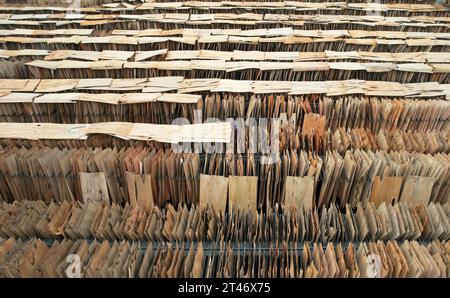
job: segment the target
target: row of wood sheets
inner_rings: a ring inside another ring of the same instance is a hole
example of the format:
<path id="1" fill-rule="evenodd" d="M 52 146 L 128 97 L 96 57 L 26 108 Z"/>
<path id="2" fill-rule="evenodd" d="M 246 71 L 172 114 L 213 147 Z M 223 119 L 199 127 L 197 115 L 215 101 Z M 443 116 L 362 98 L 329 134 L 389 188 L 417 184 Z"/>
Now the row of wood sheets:
<path id="1" fill-rule="evenodd" d="M 28 149 L 8 146 L 0 151 L 0 196 L 4 201 L 43 200 L 47 202 L 70 200 L 86 201 L 91 200 L 102 200 L 120 204 L 142 198 L 160 207 L 168 202 L 174 205 L 183 204 L 201 204 L 217 202 L 230 208 L 258 210 L 291 201 L 298 207 L 303 205 L 317 207 L 328 206 L 332 204 L 356 206 L 360 202 L 365 205 L 370 201 L 377 204 L 401 201 L 412 206 L 433 202 L 445 204 L 449 202 L 450 156 L 446 154 L 429 155 L 417 153 L 355 150 L 340 154 L 336 151 L 328 151 L 322 156 L 312 152 L 293 150 L 267 156 L 223 154 L 176 153 L 171 149 L 161 150 L 144 147 L 131 147 L 99 149 L 62 149 L 45 147 Z"/>
<path id="2" fill-rule="evenodd" d="M 233 93 L 279 95 L 285 94 L 310 96 L 315 95 L 334 97 L 348 95 L 353 97 L 357 94 L 371 97 L 402 98 L 442 98 L 446 96 L 450 100 L 450 84 L 441 84 L 434 82 L 427 82 L 408 84 L 402 84 L 393 82 L 379 81 L 350 80 L 334 81 L 273 81 L 229 80 L 213 78 L 207 79 L 187 79 L 175 76 L 164 76 L 166 77 L 119 79 L 104 78 L 96 79 L 4 79 L 0 80 L 0 89 L 2 98 L 11 94 L 10 102 L 23 102 L 24 98 L 15 92 L 36 93 L 85 92 L 94 93 L 104 91 L 111 93 L 118 91 L 125 93 L 141 92 L 148 93 L 159 93 L 173 91 L 184 94 L 208 91 L 213 93 L 222 92 Z M 124 93 L 122 98 L 118 97 L 113 102 L 105 101 L 113 104 L 121 103 L 128 96 Z M 27 102 L 34 100 L 34 95 L 29 95 Z M 85 101 L 90 101 L 89 96 L 83 95 L 87 97 Z M 105 102 L 97 98 L 96 101 Z"/>
<path id="3" fill-rule="evenodd" d="M 324 153 L 328 150 L 335 150 L 344 155 L 346 150 L 356 149 L 378 151 L 376 150 L 417 152 L 434 154 L 441 152 L 448 152 L 450 145 L 448 135 L 450 128 L 447 121 L 420 121 L 406 129 L 408 120 L 404 122 L 393 119 L 387 121 L 381 120 L 380 123 L 375 123 L 370 120 L 371 115 L 367 115 L 368 119 L 359 119 L 358 115 L 349 115 L 345 117 L 352 120 L 344 121 L 337 119 L 332 115 L 328 116 L 314 113 L 300 113 L 301 116 L 297 118 L 294 112 L 289 119 L 285 113 L 279 113 L 272 109 L 270 113 L 279 115 L 274 118 L 270 117 L 226 118 L 226 121 L 232 123 L 233 127 L 231 142 L 223 146 L 217 145 L 215 152 L 240 153 L 246 152 L 264 154 L 283 152 L 287 150 L 307 150 Z M 366 127 L 353 128 L 335 127 L 336 121 L 348 126 L 366 126 Z M 433 122 L 440 128 L 424 129 L 428 124 Z M 248 110 L 252 110 L 252 101 Z M 381 114 L 379 119 L 385 119 L 383 115 Z M 444 107 L 447 102 L 441 101 Z M 400 123 L 401 128 L 395 127 Z"/>
<path id="4" fill-rule="evenodd" d="M 197 40 L 203 43 L 250 43 L 281 41 L 289 40 L 293 43 L 300 41 L 310 42 L 314 39 L 320 42 L 327 42 L 327 40 L 346 39 L 353 40 L 370 39 L 370 38 L 383 40 L 388 43 L 391 41 L 395 44 L 403 40 L 415 40 L 420 43 L 430 40 L 448 40 L 449 33 L 444 30 L 446 26 L 441 26 L 435 22 L 429 24 L 437 28 L 436 32 L 425 32 L 431 28 L 423 28 L 422 33 L 418 30 L 414 31 L 408 26 L 394 28 L 400 30 L 383 30 L 382 26 L 372 27 L 370 31 L 362 30 L 353 30 L 345 28 L 336 31 L 329 27 L 325 29 L 302 28 L 298 29 L 286 26 L 280 28 L 260 29 L 250 29 L 231 28 L 225 25 L 221 28 L 202 27 L 196 28 L 185 28 L 181 25 L 177 28 L 165 30 L 161 28 L 143 28 L 134 30 L 126 28 L 122 30 L 118 28 L 111 30 L 111 26 L 117 25 L 119 27 L 125 23 L 113 23 L 107 30 L 103 30 L 101 24 L 94 30 L 87 27 L 80 29 L 63 28 L 68 24 L 61 24 L 56 29 L 53 22 L 47 22 L 47 27 L 42 30 L 34 30 L 29 27 L 40 26 L 35 21 L 17 20 L 16 26 L 6 24 L 4 19 L 1 24 L 4 30 L 0 30 L 0 36 L 6 41 L 25 43 L 34 43 L 55 37 L 57 41 L 71 41 L 68 43 L 116 43 L 129 44 L 159 42 L 170 40 L 192 44 Z M 442 23 L 442 21 L 448 23 L 448 18 L 444 16 L 432 19 Z M 23 28 L 20 24 L 21 22 L 28 23 L 29 28 Z M 344 27 L 353 22 L 337 24 Z M 28 14 L 21 17 L 34 17 Z M 2 15 L 4 17 L 8 17 L 7 13 Z M 335 15 L 332 17 L 340 17 Z"/>
<path id="5" fill-rule="evenodd" d="M 10 238 L 0 242 L 0 277 L 7 277 L 102 277 L 134 277 L 147 278 L 151 277 L 168 278 L 186 277 L 194 278 L 229 277 L 278 278 L 334 278 L 381 277 L 385 278 L 410 277 L 426 277 L 430 278 L 449 277 L 450 265 L 450 252 L 449 243 L 436 241 L 426 244 L 413 241 L 398 242 L 392 241 L 384 242 L 363 242 L 356 244 L 329 243 L 271 244 L 266 245 L 254 244 L 248 245 L 227 242 L 201 243 L 148 243 L 146 246 L 138 242 L 103 242 L 80 240 L 69 240 L 55 241 L 50 245 L 39 239 L 33 239 L 26 242 Z"/>
<path id="6" fill-rule="evenodd" d="M 332 134 L 329 129 L 325 135 L 316 135 L 295 133 L 286 128 L 281 128 L 280 139 L 273 142 L 271 140 L 265 145 L 247 140 L 250 135 L 254 138 L 255 134 L 250 134 L 246 131 L 246 139 L 243 139 L 244 134 L 234 136 L 233 143 L 219 144 L 193 143 L 185 142 L 182 148 L 188 152 L 195 152 L 196 148 L 215 148 L 213 152 L 240 153 L 238 154 L 259 152 L 263 155 L 269 154 L 278 148 L 280 152 L 308 150 L 316 152 L 322 155 L 328 150 L 335 150 L 343 156 L 347 150 L 362 150 L 405 151 L 409 152 L 433 154 L 450 152 L 447 134 L 441 131 L 413 132 L 408 132 L 396 130 L 388 131 L 381 130 L 376 136 L 362 129 L 345 130 L 339 129 Z M 103 134 L 89 134 L 81 139 L 67 138 L 62 138 L 58 135 L 49 138 L 49 134 L 42 139 L 37 139 L 28 135 L 19 134 L 10 130 L 22 127 L 18 125 L 7 125 L 7 130 L 1 132 L 4 138 L 0 138 L 0 147 L 23 147 L 27 148 L 36 147 L 54 147 L 71 149 L 90 148 L 127 148 L 131 146 L 140 147 L 144 146 L 153 149 L 171 148 L 174 144 L 166 143 L 161 143 L 164 139 L 158 141 L 141 139 L 139 140 L 118 138 L 117 135 Z M 69 124 L 68 130 L 77 125 Z M 267 132 L 266 136 L 272 135 Z M 0 128 L 4 125 L 0 124 Z"/>
<path id="7" fill-rule="evenodd" d="M 122 148 L 135 144 L 135 141 L 143 141 L 157 144 L 157 148 L 171 147 L 179 152 L 188 152 L 241 154 L 245 153 L 263 155 L 271 155 L 291 150 L 309 150 L 323 155 L 327 150 L 333 150 L 343 155 L 347 150 L 396 151 L 402 151 L 433 154 L 449 152 L 450 148 L 448 132 L 437 130 L 423 132 L 403 131 L 398 129 L 390 130 L 380 130 L 376 135 L 361 128 L 349 129 L 325 130 L 325 119 L 316 114 L 307 114 L 301 129 L 288 121 L 284 124 L 278 120 L 270 122 L 260 118 L 258 122 L 253 118 L 246 122 L 242 119 L 233 120 L 223 122 L 215 120 L 211 123 L 179 125 L 176 123 L 186 123 L 186 119 L 176 119 L 173 124 L 158 124 L 119 122 L 103 122 L 86 124 L 30 123 L 20 123 L 0 122 L 0 144 L 7 146 L 34 146 L 29 144 L 53 146 L 64 146 L 69 148 L 80 147 L 108 147 L 115 146 Z M 36 142 L 26 142 L 32 140 Z"/>
<path id="8" fill-rule="evenodd" d="M 187 94 L 157 93 L 60 93 L 53 94 L 25 93 L 12 93 L 0 99 L 0 122 L 9 122 L 76 123 L 123 122 L 166 124 L 172 124 L 177 119 L 182 118 L 187 119 L 193 124 L 195 120 L 196 110 L 202 111 L 202 101 L 200 95 Z"/>
<path id="9" fill-rule="evenodd" d="M 25 4 L 20 6 L 10 6 L 10 3 L 3 2 L 1 10 L 8 11 L 10 10 L 27 11 L 29 7 L 32 11 L 39 11 L 43 9 L 46 11 L 72 11 L 73 7 L 69 6 L 65 0 L 19 0 L 18 3 Z M 110 5 L 111 0 L 87 0 L 80 2 L 80 9 L 85 12 L 89 11 L 93 9 L 96 10 L 95 7 L 99 7 L 105 5 Z M 123 1 L 124 5 L 128 5 L 127 1 Z"/>
<path id="10" fill-rule="evenodd" d="M 273 36 L 280 36 L 291 35 L 294 29 L 323 29 L 325 24 L 327 29 L 338 30 L 385 30 L 394 29 L 389 38 L 395 38 L 397 32 L 441 32 L 446 30 L 449 20 L 445 16 L 425 16 L 427 15 L 394 17 L 380 15 L 368 17 L 364 15 L 346 15 L 339 12 L 335 14 L 305 14 L 301 12 L 294 14 L 285 13 L 281 14 L 276 14 L 272 11 L 263 10 L 262 13 L 185 13 L 154 13 L 146 14 L 141 12 L 136 14 L 128 13 L 124 14 L 98 13 L 84 14 L 78 13 L 32 14 L 2 14 L 1 24 L 4 29 L 13 26 L 17 28 L 31 28 L 35 29 L 88 28 L 92 27 L 106 29 L 110 28 L 127 30 L 156 29 L 163 29 L 167 30 L 184 28 L 188 29 L 193 28 L 240 29 L 245 32 L 250 31 L 245 36 L 253 36 L 252 31 L 262 31 L 264 35 Z"/>
<path id="11" fill-rule="evenodd" d="M 213 35 L 209 31 L 200 32 L 198 36 L 193 35 L 156 37 L 150 36 L 139 37 L 118 35 L 113 35 L 98 37 L 91 37 L 80 35 L 57 37 L 35 37 L 13 36 L 0 37 L 0 49 L 13 51 L 23 49 L 54 51 L 59 50 L 94 51 L 141 51 L 145 52 L 157 51 L 152 53 L 144 53 L 144 57 L 157 54 L 163 50 L 172 50 L 189 51 L 200 50 L 223 51 L 245 51 L 284 52 L 295 51 L 304 53 L 313 52 L 321 53 L 325 51 L 348 52 L 357 51 L 379 53 L 405 53 L 409 55 L 419 52 L 434 52 L 447 53 L 450 47 L 450 42 L 447 33 L 413 32 L 408 37 L 408 32 L 396 32 L 407 34 L 396 39 L 386 39 L 384 35 L 394 31 L 370 31 L 356 31 L 358 36 L 354 38 L 345 37 L 347 30 L 318 30 L 317 34 L 307 31 L 299 34 L 304 36 L 258 37 L 250 37 L 227 35 Z"/>
<path id="12" fill-rule="evenodd" d="M 450 106 L 447 101 L 430 98 L 397 98 L 354 96 L 341 96 L 331 97 L 315 94 L 301 96 L 285 95 L 257 95 L 222 93 L 209 93 L 205 95 L 149 92 L 139 93 L 25 93 L 13 92 L 0 97 L 0 122 L 41 122 L 64 123 L 125 122 L 171 124 L 176 118 L 186 118 L 192 123 L 209 120 L 209 118 L 242 120 L 265 118 L 270 122 L 272 118 L 288 120 L 298 126 L 302 125 L 310 113 L 324 116 L 325 128 L 330 128 L 333 132 L 338 129 L 364 128 L 376 134 L 382 129 L 398 129 L 406 131 L 414 131 L 445 130 L 450 117 Z"/>
<path id="13" fill-rule="evenodd" d="M 86 51 L 81 51 L 69 49 L 63 50 L 45 50 L 21 48 L 17 50 L 8 50 L 0 49 L 0 60 L 21 63 L 26 63 L 34 60 L 55 61 L 73 60 L 82 61 L 89 61 L 93 62 L 97 61 L 108 60 L 135 62 L 148 61 L 193 60 L 250 61 L 261 61 L 310 62 L 314 61 L 321 62 L 327 61 L 334 62 L 361 62 L 365 63 L 369 62 L 404 63 L 448 63 L 450 59 L 450 53 L 438 52 L 412 52 L 406 53 L 402 52 L 398 53 L 394 52 L 374 52 L 354 51 L 348 52 L 332 51 L 326 50 L 322 52 L 317 52 L 279 51 L 275 52 L 251 51 L 219 51 L 202 49 L 198 50 L 172 50 L 164 49 L 152 51 L 120 51 L 114 50 Z M 0 36 L 12 34 L 18 30 L 0 30 Z M 70 31 L 66 34 L 70 35 Z"/>
<path id="14" fill-rule="evenodd" d="M 441 152 L 449 153 L 449 143 L 448 134 L 442 130 L 435 130 L 423 132 L 403 131 L 398 129 L 386 130 L 382 129 L 377 134 L 373 134 L 369 131 L 361 128 L 348 129 L 339 128 L 333 132 L 330 128 L 324 133 L 319 130 L 314 130 L 313 133 L 305 131 L 295 133 L 291 127 L 281 127 L 279 143 L 273 142 L 274 145 L 279 145 L 282 152 L 287 149 L 296 150 L 313 150 L 322 153 L 330 149 L 335 150 L 342 154 L 347 150 L 374 150 L 418 152 L 434 154 Z"/>
<path id="15" fill-rule="evenodd" d="M 182 60 L 164 61 L 126 62 L 118 60 L 106 60 L 90 62 L 73 60 L 53 61 L 35 60 L 27 63 L 18 63 L 7 61 L 1 62 L 2 70 L 0 77 L 6 79 L 72 79 L 95 78 L 146 78 L 164 76 L 181 76 L 192 79 L 203 78 L 215 78 L 241 80 L 266 80 L 303 81 L 348 80 L 352 79 L 406 83 L 433 82 L 448 84 L 450 80 L 448 75 L 450 67 L 450 63 L 403 63 L 399 64 L 389 63 L 327 62 L 269 62 L 206 60 Z"/>
<path id="16" fill-rule="evenodd" d="M 171 204 L 162 209 L 139 201 L 123 206 L 101 202 L 90 201 L 86 203 L 68 202 L 45 204 L 41 200 L 9 203 L 0 202 L 0 237 L 12 237 L 26 239 L 37 237 L 48 239 L 58 239 L 62 237 L 72 239 L 140 240 L 157 241 L 238 241 L 249 242 L 316 241 L 324 243 L 330 241 L 347 241 L 427 240 L 450 240 L 449 207 L 433 203 L 411 207 L 404 203 L 387 204 L 383 202 L 377 207 L 373 202 L 364 207 L 360 202 L 355 209 L 347 205 L 341 209 L 334 205 L 320 210 L 308 207 L 299 208 L 291 204 L 283 208 L 275 208 L 259 214 L 249 210 L 233 209 L 224 214 L 221 204 L 189 208 L 185 205 L 180 205 L 175 209 Z"/>
<path id="17" fill-rule="evenodd" d="M 93 148 L 127 148 L 131 146 L 142 147 L 144 146 L 150 149 L 167 149 L 171 147 L 172 143 L 163 143 L 152 140 L 129 140 L 116 137 L 116 136 L 104 134 L 96 134 L 92 135 L 88 135 L 86 139 L 43 139 L 35 140 L 11 138 L 0 138 L 0 145 L 2 148 L 11 147 L 23 147 L 27 148 L 36 147 L 47 147 L 54 148 L 54 147 L 70 149 Z"/>
<path id="18" fill-rule="evenodd" d="M 141 3 L 134 1 L 126 1 L 110 3 L 108 0 L 91 0 L 82 3 L 79 12 L 89 14 L 99 12 L 103 12 L 118 13 L 130 11 L 143 12 L 153 12 L 157 11 L 165 12 L 182 11 L 186 12 L 195 11 L 209 12 L 214 11 L 220 12 L 227 11 L 231 12 L 240 11 L 244 8 L 249 11 L 258 10 L 267 10 L 274 11 L 278 13 L 299 11 L 304 12 L 319 12 L 326 14 L 340 12 L 344 12 L 349 15 L 356 15 L 365 14 L 367 10 L 373 10 L 383 15 L 391 15 L 395 16 L 402 15 L 414 12 L 419 12 L 425 15 L 429 14 L 433 15 L 439 12 L 445 11 L 445 7 L 435 4 L 435 2 L 428 0 L 418 2 L 414 0 L 400 3 L 382 3 L 387 1 L 381 1 L 375 7 L 369 3 L 326 2 L 318 1 L 299 2 L 295 1 L 273 2 L 241 1 L 237 2 L 231 1 L 179 1 L 175 2 L 171 1 L 149 2 Z M 46 6 L 48 1 L 28 0 L 24 0 L 29 6 L 24 7 L 8 6 L 7 5 L 0 7 L 0 12 L 31 13 L 29 12 L 37 13 L 41 11 L 56 13 L 66 13 L 71 12 L 72 7 L 65 7 L 66 3 L 62 0 L 55 0 L 50 2 L 50 4 L 59 6 Z"/>

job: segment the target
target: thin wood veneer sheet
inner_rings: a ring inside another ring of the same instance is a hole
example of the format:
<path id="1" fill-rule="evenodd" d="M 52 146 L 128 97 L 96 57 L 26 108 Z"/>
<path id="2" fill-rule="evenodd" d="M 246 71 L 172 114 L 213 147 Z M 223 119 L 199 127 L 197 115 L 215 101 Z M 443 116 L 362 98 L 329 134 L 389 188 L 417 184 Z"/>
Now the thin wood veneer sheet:
<path id="1" fill-rule="evenodd" d="M 254 176 L 229 176 L 229 196 L 230 208 L 244 210 L 257 211 L 257 195 L 258 177 Z"/>
<path id="2" fill-rule="evenodd" d="M 380 176 L 375 176 L 373 184 L 370 199 L 370 201 L 374 203 L 376 207 L 380 206 L 384 201 L 386 204 L 390 204 L 393 202 L 397 202 L 399 198 L 402 182 L 402 177 L 384 177 L 382 180 Z"/>
<path id="3" fill-rule="evenodd" d="M 109 202 L 109 198 L 107 185 L 105 175 L 103 172 L 92 173 L 88 173 L 80 172 L 80 179 L 82 194 L 84 202 L 93 201 L 100 201 L 105 200 L 103 201 Z"/>
<path id="4" fill-rule="evenodd" d="M 288 176 L 286 179 L 286 187 L 285 202 L 285 206 L 295 206 L 298 208 L 306 207 L 305 208 L 313 208 L 314 183 L 314 177 L 310 176 L 300 177 Z"/>
<path id="5" fill-rule="evenodd" d="M 228 177 L 219 176 L 211 175 L 205 175 L 201 174 L 200 177 L 200 207 L 204 208 L 209 205 L 210 205 L 216 210 L 224 214 L 227 204 L 227 198 L 229 179 Z"/>
<path id="6" fill-rule="evenodd" d="M 325 116 L 313 113 L 309 113 L 305 115 L 305 116 L 302 129 L 305 134 L 312 135 L 316 133 L 317 134 L 321 137 L 325 135 L 326 121 L 326 120 Z"/>
<path id="7" fill-rule="evenodd" d="M 151 179 L 151 175 L 147 174 L 141 174 L 126 172 L 126 178 L 129 198 L 131 206 L 137 206 L 141 208 L 147 212 L 151 212 L 154 205 L 154 201 L 152 189 L 151 185 L 152 181 Z"/>
<path id="8" fill-rule="evenodd" d="M 421 204 L 428 204 L 430 199 L 434 183 L 435 183 L 436 179 L 432 177 L 408 176 L 404 185 L 401 196 L 400 201 L 406 203 L 411 207 L 415 207 Z"/>

